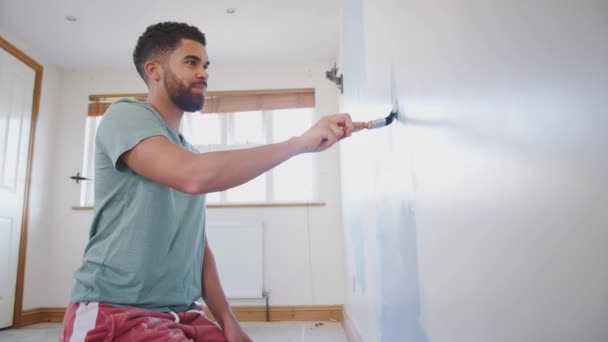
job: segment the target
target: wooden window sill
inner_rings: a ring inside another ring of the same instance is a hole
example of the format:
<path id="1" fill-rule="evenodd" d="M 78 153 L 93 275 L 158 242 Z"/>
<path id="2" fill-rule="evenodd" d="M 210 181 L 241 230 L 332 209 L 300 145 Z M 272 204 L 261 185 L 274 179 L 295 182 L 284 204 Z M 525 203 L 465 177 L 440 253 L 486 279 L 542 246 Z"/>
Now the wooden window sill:
<path id="1" fill-rule="evenodd" d="M 265 208 L 288 207 L 321 207 L 327 204 L 324 202 L 260 202 L 258 203 L 213 203 L 205 205 L 208 208 Z M 92 210 L 95 208 L 92 206 L 73 206 L 71 210 L 80 211 Z"/>

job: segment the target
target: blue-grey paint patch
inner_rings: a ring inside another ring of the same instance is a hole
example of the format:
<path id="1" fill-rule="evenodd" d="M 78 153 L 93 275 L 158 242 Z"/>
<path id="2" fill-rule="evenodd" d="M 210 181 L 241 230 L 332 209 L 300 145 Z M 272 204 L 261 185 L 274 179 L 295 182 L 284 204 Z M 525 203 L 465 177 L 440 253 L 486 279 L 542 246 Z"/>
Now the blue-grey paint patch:
<path id="1" fill-rule="evenodd" d="M 365 258 L 366 260 L 363 222 L 364 222 L 363 209 L 360 203 L 358 205 L 350 209 L 345 215 L 346 227 L 351 243 L 354 266 L 354 275 L 357 289 L 365 293 L 366 275 Z"/>
<path id="2" fill-rule="evenodd" d="M 386 201 L 382 210 L 378 211 L 378 246 L 381 275 L 381 296 L 380 327 L 381 341 L 388 342 L 406 341 L 411 342 L 426 342 L 428 338 L 420 323 L 420 300 L 415 212 L 407 201 L 397 202 Z"/>
<path id="3" fill-rule="evenodd" d="M 363 5 L 362 0 L 345 0 L 343 9 L 344 13 L 343 18 L 343 35 L 344 49 L 343 53 L 344 85 L 344 96 L 351 102 L 359 103 L 364 101 L 367 97 L 367 78 L 365 56 L 365 49 L 363 11 Z"/>
<path id="4" fill-rule="evenodd" d="M 344 93 L 345 100 L 351 104 L 364 102 L 367 96 L 367 81 L 365 55 L 363 11 L 363 0 L 344 0 L 343 31 L 343 40 L 344 44 L 343 57 Z M 366 263 L 364 225 L 364 215 L 363 204 L 359 201 L 355 202 L 351 200 L 347 201 L 348 207 L 344 214 L 346 228 L 352 244 L 352 249 L 356 287 L 365 294 L 366 287 Z"/>

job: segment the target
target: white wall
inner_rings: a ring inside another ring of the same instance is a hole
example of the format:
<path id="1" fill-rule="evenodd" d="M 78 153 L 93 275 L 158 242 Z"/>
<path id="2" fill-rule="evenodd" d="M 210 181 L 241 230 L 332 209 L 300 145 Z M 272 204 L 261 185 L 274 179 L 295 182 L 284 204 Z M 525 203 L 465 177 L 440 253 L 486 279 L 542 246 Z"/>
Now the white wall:
<path id="1" fill-rule="evenodd" d="M 52 269 L 47 263 L 48 251 L 46 243 L 50 237 L 49 223 L 52 213 L 47 205 L 52 201 L 48 179 L 52 177 L 48 172 L 52 167 L 53 163 L 52 152 L 52 144 L 56 135 L 54 119 L 58 112 L 58 98 L 60 93 L 61 75 L 57 68 L 48 62 L 45 57 L 22 41 L 14 34 L 0 27 L 0 35 L 5 39 L 43 66 L 43 73 L 41 98 L 35 134 L 35 138 L 31 176 L 29 203 L 28 232 L 28 245 L 26 259 L 24 298 L 24 308 L 32 307 L 36 303 L 45 299 L 45 294 L 41 287 L 51 275 Z"/>
<path id="2" fill-rule="evenodd" d="M 357 32 L 345 31 L 343 62 L 346 70 L 351 58 L 362 58 L 364 75 L 345 73 L 345 80 L 363 80 L 362 90 L 351 84 L 344 96 L 344 107 L 362 117 L 374 118 L 370 110 L 388 107 L 392 74 L 402 113 L 398 123 L 382 130 L 361 133 L 341 145 L 347 259 L 347 312 L 366 341 L 550 341 L 608 341 L 608 270 L 605 266 L 608 259 L 608 215 L 603 205 L 608 201 L 607 158 L 608 58 L 608 4 L 604 1 L 448 1 L 346 0 L 344 21 L 358 27 L 351 11 L 362 5 L 363 56 L 353 56 L 348 49 Z"/>
<path id="3" fill-rule="evenodd" d="M 217 222 L 245 222 L 249 220 L 264 221 L 266 228 L 265 273 L 265 284 L 270 293 L 270 305 L 326 305 L 343 303 L 343 249 L 338 176 L 339 172 L 338 151 L 337 147 L 318 155 L 319 199 L 327 203 L 326 207 L 304 208 L 228 209 L 208 209 L 208 225 Z M 55 162 L 51 172 L 55 176 L 49 180 L 51 190 L 50 210 L 55 214 L 49 224 L 50 234 L 46 242 L 46 250 L 31 261 L 42 263 L 53 272 L 39 289 L 45 296 L 34 300 L 30 292 L 26 298 L 27 307 L 46 307 L 65 306 L 69 298 L 69 292 L 73 284 L 73 272 L 78 266 L 88 235 L 92 211 L 72 211 L 72 206 L 78 205 L 81 188 L 68 178 L 82 168 L 83 141 L 88 98 L 89 94 L 146 92 L 145 86 L 133 68 L 124 70 L 65 71 L 61 89 L 60 112 L 55 118 L 58 135 L 50 148 L 53 152 L 51 157 Z M 336 88 L 324 78 L 324 73 L 334 61 L 320 61 L 302 65 L 261 65 L 220 66 L 215 60 L 210 72 L 209 90 L 228 90 L 315 87 L 318 113 L 323 115 L 335 112 L 338 108 Z M 236 305 L 263 305 L 262 300 L 246 301 L 232 301 Z M 28 276 L 26 284 L 34 279 Z"/>

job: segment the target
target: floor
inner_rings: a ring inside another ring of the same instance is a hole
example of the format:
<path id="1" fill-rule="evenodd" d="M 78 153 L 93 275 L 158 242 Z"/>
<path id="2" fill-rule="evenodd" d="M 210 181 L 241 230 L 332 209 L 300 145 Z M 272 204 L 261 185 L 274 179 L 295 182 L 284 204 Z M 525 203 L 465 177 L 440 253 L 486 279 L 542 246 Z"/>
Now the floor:
<path id="1" fill-rule="evenodd" d="M 255 342 L 344 342 L 348 342 L 343 326 L 338 322 L 242 322 L 241 324 L 245 330 Z M 0 331 L 0 342 L 57 342 L 61 324 L 57 323 L 43 323 L 33 325 L 20 329 L 10 329 Z"/>

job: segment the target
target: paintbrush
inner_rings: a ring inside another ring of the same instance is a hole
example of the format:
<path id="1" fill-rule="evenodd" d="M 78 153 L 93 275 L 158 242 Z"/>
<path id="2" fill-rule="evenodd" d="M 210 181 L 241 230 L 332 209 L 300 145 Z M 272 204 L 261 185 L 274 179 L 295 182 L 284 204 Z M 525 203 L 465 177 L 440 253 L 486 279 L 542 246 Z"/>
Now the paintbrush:
<path id="1" fill-rule="evenodd" d="M 381 118 L 374 120 L 366 122 L 353 122 L 355 129 L 353 132 L 356 132 L 365 129 L 373 129 L 387 126 L 391 124 L 398 116 L 398 104 L 394 102 L 393 108 L 389 115 L 385 118 Z"/>
<path id="2" fill-rule="evenodd" d="M 393 66 L 391 66 L 390 89 L 390 94 L 392 105 L 392 109 L 389 115 L 385 118 L 381 118 L 374 120 L 366 122 L 353 122 L 355 128 L 353 132 L 357 132 L 366 129 L 373 129 L 388 126 L 397 118 L 399 113 L 398 109 L 399 107 L 396 90 L 396 86 L 393 69 Z"/>

